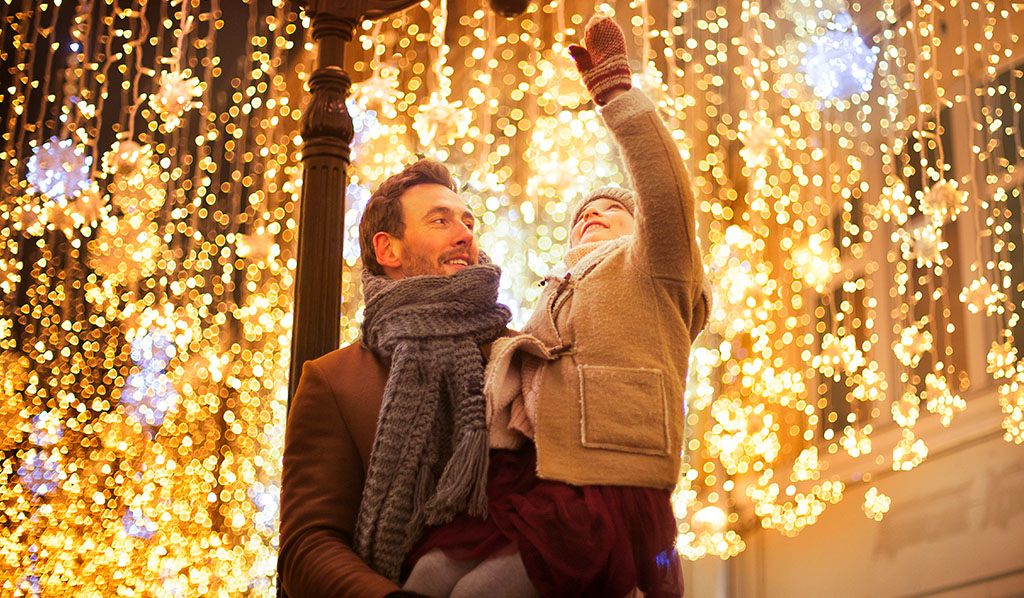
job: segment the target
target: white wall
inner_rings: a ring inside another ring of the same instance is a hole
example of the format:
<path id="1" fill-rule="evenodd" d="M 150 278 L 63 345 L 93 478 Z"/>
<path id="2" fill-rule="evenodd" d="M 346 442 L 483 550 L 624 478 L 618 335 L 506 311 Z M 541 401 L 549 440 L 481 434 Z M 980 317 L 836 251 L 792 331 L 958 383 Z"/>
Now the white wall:
<path id="1" fill-rule="evenodd" d="M 966 425 L 970 434 L 944 429 L 933 432 L 935 448 L 923 463 L 910 472 L 876 472 L 871 482 L 849 483 L 843 502 L 830 506 L 817 522 L 792 539 L 770 530 L 755 529 L 745 533 L 746 551 L 726 564 L 727 574 L 721 574 L 722 561 L 705 559 L 687 567 L 688 598 L 744 597 L 755 598 L 847 597 L 898 598 L 924 597 L 959 598 L 990 596 L 1024 597 L 1024 447 L 1003 441 L 995 396 L 990 393 L 971 402 L 978 422 L 987 420 L 990 425 Z M 872 484 L 892 499 L 892 507 L 880 523 L 867 518 L 862 509 L 862 495 Z"/>

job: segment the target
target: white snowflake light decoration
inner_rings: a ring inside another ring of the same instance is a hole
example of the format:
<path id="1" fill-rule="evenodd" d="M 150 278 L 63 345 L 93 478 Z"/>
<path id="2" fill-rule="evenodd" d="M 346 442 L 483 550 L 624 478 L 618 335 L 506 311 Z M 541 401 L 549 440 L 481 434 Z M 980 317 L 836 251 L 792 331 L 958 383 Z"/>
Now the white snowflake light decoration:
<path id="1" fill-rule="evenodd" d="M 384 66 L 374 71 L 371 77 L 355 85 L 352 91 L 351 98 L 365 110 L 376 111 L 389 118 L 393 118 L 396 114 L 395 104 L 401 95 L 399 90 L 398 69 L 392 66 Z"/>
<path id="2" fill-rule="evenodd" d="M 927 457 L 928 451 L 927 446 L 923 440 L 916 438 L 912 430 L 905 428 L 902 431 L 902 437 L 893 450 L 893 460 L 892 467 L 894 471 L 909 471 L 921 463 Z"/>
<path id="3" fill-rule="evenodd" d="M 943 239 L 941 229 L 930 222 L 915 228 L 909 232 L 905 229 L 901 229 L 895 233 L 896 240 L 900 242 L 904 259 L 915 259 L 918 267 L 931 266 L 941 262 L 941 252 L 948 246 Z"/>
<path id="4" fill-rule="evenodd" d="M 157 328 L 137 330 L 131 342 L 130 356 L 134 364 L 145 371 L 160 371 L 165 370 L 176 353 L 176 348 L 173 338 L 167 331 Z"/>
<path id="5" fill-rule="evenodd" d="M 795 482 L 816 479 L 820 476 L 817 447 L 811 446 L 801 451 L 794 463 L 791 476 L 791 480 Z"/>
<path id="6" fill-rule="evenodd" d="M 892 222 L 899 226 L 905 224 L 909 216 L 910 200 L 903 182 L 898 180 L 894 185 L 884 187 L 880 194 L 878 202 L 870 206 L 870 213 L 876 218 L 888 222 Z"/>
<path id="7" fill-rule="evenodd" d="M 899 334 L 899 338 L 893 345 L 894 354 L 902 364 L 908 367 L 916 367 L 920 360 L 922 354 L 931 349 L 933 345 L 933 338 L 930 332 L 924 328 L 929 320 L 925 317 L 902 330 Z"/>
<path id="8" fill-rule="evenodd" d="M 951 221 L 955 221 L 958 215 L 967 209 L 967 192 L 958 189 L 956 181 L 950 181 L 942 180 L 931 186 L 924 194 L 921 201 L 922 212 L 929 216 L 937 226 Z"/>
<path id="9" fill-rule="evenodd" d="M 1004 338 L 1002 342 L 998 340 L 994 341 L 987 356 L 987 372 L 991 374 L 996 378 L 1003 378 L 1012 376 L 1015 371 L 1015 366 L 1017 359 L 1017 350 L 1013 343 L 1009 331 L 1004 331 Z"/>
<path id="10" fill-rule="evenodd" d="M 85 148 L 70 139 L 59 140 L 53 138 L 34 149 L 32 157 L 28 161 L 28 169 L 27 180 L 30 186 L 30 191 L 39 193 L 52 201 L 65 202 L 89 187 L 92 157 L 86 154 Z"/>
<path id="11" fill-rule="evenodd" d="M 98 186 L 94 181 L 89 188 L 82 192 L 75 201 L 69 204 L 69 210 L 72 221 L 75 226 L 80 228 L 84 227 L 93 228 L 100 219 L 102 214 L 105 203 L 105 199 Z"/>
<path id="12" fill-rule="evenodd" d="M 739 128 L 739 134 L 744 146 L 740 150 L 740 154 L 749 168 L 766 167 L 770 163 L 770 159 L 779 152 L 782 135 L 780 131 L 773 127 L 771 121 L 766 119 L 754 121 L 748 120 L 741 121 Z"/>
<path id="13" fill-rule="evenodd" d="M 150 105 L 160 116 L 164 122 L 165 131 L 173 130 L 180 124 L 182 115 L 193 108 L 201 106 L 201 102 L 195 101 L 203 94 L 203 87 L 198 77 L 190 77 L 191 72 L 188 68 L 182 71 L 176 69 L 162 72 L 158 82 L 158 91 L 150 97 Z"/>
<path id="14" fill-rule="evenodd" d="M 864 367 L 863 367 L 852 377 L 853 387 L 851 394 L 855 399 L 862 401 L 876 401 L 884 399 L 887 385 L 884 375 L 875 361 L 871 361 Z"/>
<path id="15" fill-rule="evenodd" d="M 353 264 L 361 258 L 361 250 L 359 242 L 359 232 L 358 227 L 363 213 L 371 196 L 371 191 L 367 187 L 354 183 L 349 183 L 345 192 L 346 212 L 344 220 L 349 231 L 344 235 L 343 246 L 343 256 L 348 263 Z"/>
<path id="16" fill-rule="evenodd" d="M 891 502 L 891 498 L 883 493 L 879 492 L 876 487 L 871 487 L 865 494 L 863 509 L 867 517 L 876 521 L 881 521 L 890 508 Z"/>
<path id="17" fill-rule="evenodd" d="M 799 277 L 807 284 L 813 287 L 820 293 L 824 290 L 834 275 L 841 271 L 841 266 L 837 250 L 828 243 L 824 235 L 816 233 L 811 235 L 807 243 L 795 248 L 792 255 L 794 274 Z"/>
<path id="18" fill-rule="evenodd" d="M 468 132 L 469 125 L 472 120 L 472 111 L 467 108 L 463 108 L 461 102 L 450 102 L 436 92 L 431 94 L 428 102 L 420 106 L 414 119 L 413 127 L 419 137 L 420 142 L 424 147 L 433 144 L 448 145 L 465 136 Z"/>
<path id="19" fill-rule="evenodd" d="M 821 352 L 812 361 L 812 365 L 825 375 L 837 380 L 842 373 L 852 373 L 863 365 L 865 361 L 863 354 L 857 347 L 856 339 L 849 335 L 840 336 L 827 333 L 822 337 Z"/>
<path id="20" fill-rule="evenodd" d="M 1024 373 L 1017 375 L 1000 386 L 998 391 L 999 401 L 1004 417 L 1002 424 L 1004 431 L 1004 439 L 1015 444 L 1024 444 Z"/>
<path id="21" fill-rule="evenodd" d="M 152 161 L 152 151 L 149 145 L 143 146 L 131 140 L 121 140 L 116 142 L 111 149 L 105 153 L 102 159 L 102 167 L 105 172 L 113 176 L 121 176 L 131 178 L 140 175 Z"/>
<path id="22" fill-rule="evenodd" d="M 856 430 L 853 426 L 847 426 L 844 430 L 843 436 L 840 438 L 839 442 L 842 447 L 850 456 L 855 458 L 871 452 L 871 442 L 870 435 L 873 428 L 868 424 Z"/>
<path id="23" fill-rule="evenodd" d="M 802 62 L 807 82 L 819 98 L 830 100 L 842 100 L 854 95 L 870 91 L 875 67 L 877 60 L 878 48 L 869 48 L 859 34 L 851 16 L 846 13 L 837 14 L 831 30 L 814 39 Z"/>
<path id="24" fill-rule="evenodd" d="M 954 395 L 949 388 L 944 375 L 929 373 L 926 377 L 926 388 L 924 394 L 927 410 L 940 416 L 942 425 L 948 428 L 954 416 L 966 408 L 966 402 L 958 395 Z"/>
<path id="25" fill-rule="evenodd" d="M 66 236 L 70 237 L 74 229 L 74 221 L 72 215 L 71 203 L 61 202 L 54 202 L 44 207 L 43 218 L 47 224 L 56 230 L 63 232 Z"/>
<path id="26" fill-rule="evenodd" d="M 905 428 L 910 428 L 914 426 L 919 416 L 919 408 L 920 398 L 912 392 L 907 392 L 901 399 L 893 401 L 891 408 L 892 420 L 899 426 Z"/>
<path id="27" fill-rule="evenodd" d="M 989 283 L 984 276 L 973 280 L 963 288 L 959 296 L 960 300 L 964 303 L 970 312 L 976 314 L 984 311 L 987 316 L 1004 313 L 1006 304 L 1008 300 L 1006 296 L 995 283 Z"/>

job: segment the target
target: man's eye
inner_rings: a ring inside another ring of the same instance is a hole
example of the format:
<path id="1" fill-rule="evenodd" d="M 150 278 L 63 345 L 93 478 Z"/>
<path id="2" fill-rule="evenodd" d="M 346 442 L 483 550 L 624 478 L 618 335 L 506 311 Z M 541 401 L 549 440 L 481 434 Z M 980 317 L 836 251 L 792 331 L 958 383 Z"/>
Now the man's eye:
<path id="1" fill-rule="evenodd" d="M 443 218 L 435 218 L 432 222 L 436 223 L 443 224 L 446 222 L 445 218 L 441 217 Z"/>

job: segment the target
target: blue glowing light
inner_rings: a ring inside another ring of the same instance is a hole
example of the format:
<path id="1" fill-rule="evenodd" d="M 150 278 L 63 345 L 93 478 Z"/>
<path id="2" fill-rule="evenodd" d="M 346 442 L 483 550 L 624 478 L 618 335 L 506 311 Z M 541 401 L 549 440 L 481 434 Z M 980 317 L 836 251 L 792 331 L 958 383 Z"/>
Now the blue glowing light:
<path id="1" fill-rule="evenodd" d="M 363 144 L 377 136 L 380 131 L 380 124 L 375 111 L 371 110 L 364 110 L 358 103 L 351 99 L 347 99 L 346 105 L 353 121 L 354 131 L 354 137 L 350 147 L 350 160 L 354 161 Z"/>
<path id="2" fill-rule="evenodd" d="M 17 472 L 21 484 L 34 494 L 38 496 L 44 496 L 56 489 L 60 482 L 67 478 L 61 463 L 59 455 L 43 450 L 30 449 L 22 460 Z"/>
<path id="3" fill-rule="evenodd" d="M 161 426 L 168 412 L 177 404 L 178 394 L 164 372 L 143 371 L 129 376 L 121 395 L 121 403 L 125 406 L 127 414 L 143 424 L 157 427 Z"/>
<path id="4" fill-rule="evenodd" d="M 361 257 L 361 250 L 359 242 L 359 223 L 371 195 L 370 189 L 351 182 L 346 188 L 345 199 L 347 206 L 345 220 L 348 230 L 344 236 L 343 247 L 343 256 L 349 264 L 353 264 Z"/>
<path id="5" fill-rule="evenodd" d="M 38 446 L 46 447 L 51 446 L 60 441 L 63 436 L 63 426 L 58 415 L 49 411 L 43 411 L 36 415 L 32 420 L 32 426 L 29 441 Z"/>
<path id="6" fill-rule="evenodd" d="M 166 369 L 175 353 L 174 341 L 168 333 L 163 330 L 154 328 L 134 338 L 131 343 L 131 357 L 134 363 L 144 370 L 155 371 L 161 371 Z"/>
<path id="7" fill-rule="evenodd" d="M 265 485 L 257 482 L 249 486 L 249 498 L 258 509 L 253 518 L 253 522 L 256 528 L 262 531 L 269 532 L 275 531 L 278 518 L 280 498 L 280 487 L 276 484 Z"/>
<path id="8" fill-rule="evenodd" d="M 870 90 L 877 60 L 878 48 L 869 48 L 859 34 L 850 14 L 842 13 L 835 17 L 832 30 L 814 39 L 802 62 L 808 84 L 812 87 L 815 94 L 822 99 L 841 100 Z"/>
<path id="9" fill-rule="evenodd" d="M 156 524 L 142 513 L 141 509 L 134 508 L 128 510 L 122 518 L 122 524 L 127 535 L 145 540 L 154 536 L 158 528 Z"/>
<path id="10" fill-rule="evenodd" d="M 678 553 L 674 547 L 672 547 L 655 556 L 655 561 L 657 568 L 661 571 L 668 571 L 679 559 Z"/>
<path id="11" fill-rule="evenodd" d="M 38 598 L 41 594 L 41 585 L 39 577 L 35 575 L 26 575 L 18 584 L 18 588 L 24 596 L 29 596 L 33 598 Z"/>
<path id="12" fill-rule="evenodd" d="M 35 148 L 28 162 L 27 180 L 31 189 L 54 201 L 68 200 L 89 187 L 92 157 L 86 153 L 84 148 L 75 144 L 71 139 L 60 140 L 52 139 Z"/>
<path id="13" fill-rule="evenodd" d="M 161 426 L 167 413 L 177 405 L 178 395 L 165 371 L 175 351 L 173 340 L 168 333 L 159 329 L 152 329 L 137 336 L 131 343 L 131 359 L 140 370 L 128 376 L 121 394 L 121 403 L 129 415 L 144 425 L 157 427 Z"/>

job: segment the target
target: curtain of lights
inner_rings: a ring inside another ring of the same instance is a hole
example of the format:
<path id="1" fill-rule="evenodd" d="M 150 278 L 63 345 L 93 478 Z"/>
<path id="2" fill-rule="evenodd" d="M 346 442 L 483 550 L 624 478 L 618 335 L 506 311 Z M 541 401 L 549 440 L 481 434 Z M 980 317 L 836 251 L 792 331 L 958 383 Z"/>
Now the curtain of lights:
<path id="1" fill-rule="evenodd" d="M 272 595 L 281 450 L 284 427 L 296 203 L 301 182 L 298 124 L 311 62 L 306 19 L 282 0 L 75 1 L 0 0 L 2 167 L 0 174 L 0 424 L 1 557 L 5 594 L 204 595 Z M 1024 19 L 1009 2 L 890 0 L 862 4 L 831 0 L 622 2 L 597 6 L 625 27 L 637 84 L 650 94 L 673 129 L 698 189 L 699 228 L 716 299 L 711 325 L 693 351 L 688 391 L 686 462 L 676 497 L 682 555 L 735 556 L 751 523 L 795 535 L 839 499 L 859 500 L 872 520 L 898 508 L 866 478 L 853 490 L 825 466 L 839 457 L 910 471 L 928 457 L 927 423 L 950 426 L 978 401 L 999 401 L 1006 441 L 1024 442 L 1024 369 L 1016 363 L 1022 293 L 1021 108 Z M 480 2 L 427 0 L 398 15 L 359 26 L 346 66 L 355 82 L 348 104 L 356 129 L 347 199 L 342 339 L 356 340 L 361 313 L 357 226 L 373 186 L 417 156 L 433 156 L 451 166 L 481 224 L 480 244 L 504 270 L 501 293 L 521 325 L 541 290 L 536 283 L 565 250 L 568 203 L 589 188 L 626 181 L 614 147 L 565 52 L 596 7 L 576 0 L 535 1 L 521 17 L 505 19 Z M 966 351 L 967 325 L 986 341 L 982 356 Z"/>
<path id="2" fill-rule="evenodd" d="M 300 93 L 287 93 L 304 67 L 293 47 L 304 45 L 300 20 L 283 2 L 151 2 L 136 0 L 41 2 L 13 0 L 2 5 L 3 57 L 0 292 L 3 298 L 0 344 L 2 454 L 0 540 L 4 595 L 233 595 L 271 591 L 276 563 L 276 525 L 288 360 L 291 265 L 285 248 L 294 240 L 293 212 L 299 176 L 296 133 Z"/>

